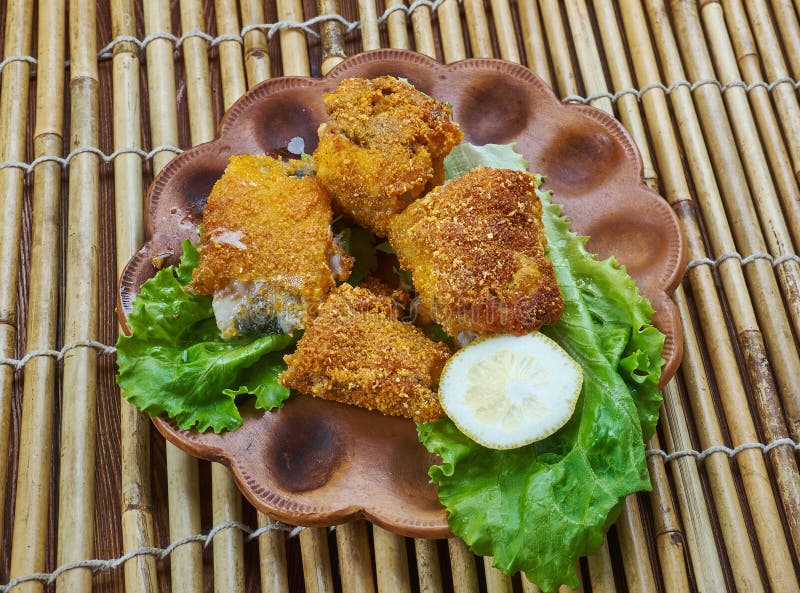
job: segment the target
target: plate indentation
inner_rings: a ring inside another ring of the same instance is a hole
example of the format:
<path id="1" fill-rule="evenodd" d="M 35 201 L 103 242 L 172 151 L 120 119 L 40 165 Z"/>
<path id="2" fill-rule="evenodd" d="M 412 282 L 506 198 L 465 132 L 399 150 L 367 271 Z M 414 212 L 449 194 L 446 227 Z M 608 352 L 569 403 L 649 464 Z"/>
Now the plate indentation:
<path id="1" fill-rule="evenodd" d="M 531 101 L 528 87 L 521 82 L 493 72 L 474 72 L 468 83 L 459 88 L 461 95 L 460 99 L 456 104 L 454 119 L 460 123 L 467 139 L 474 144 L 503 143 L 511 141 L 521 130 L 526 128 L 531 117 L 531 113 L 535 106 Z"/>
<path id="2" fill-rule="evenodd" d="M 304 415 L 295 422 L 287 422 L 286 418 L 276 424 L 272 436 L 274 443 L 268 450 L 266 460 L 271 468 L 279 486 L 291 492 L 303 492 L 313 490 L 324 486 L 338 467 L 347 450 L 347 441 L 340 436 L 339 429 L 324 418 Z"/>
<path id="3" fill-rule="evenodd" d="M 548 181 L 557 187 L 569 187 L 573 195 L 582 194 L 588 195 L 616 172 L 619 162 L 625 158 L 625 151 L 615 139 L 611 137 L 600 128 L 581 126 L 576 125 L 555 137 L 547 148 L 543 152 L 544 167 L 548 172 Z"/>

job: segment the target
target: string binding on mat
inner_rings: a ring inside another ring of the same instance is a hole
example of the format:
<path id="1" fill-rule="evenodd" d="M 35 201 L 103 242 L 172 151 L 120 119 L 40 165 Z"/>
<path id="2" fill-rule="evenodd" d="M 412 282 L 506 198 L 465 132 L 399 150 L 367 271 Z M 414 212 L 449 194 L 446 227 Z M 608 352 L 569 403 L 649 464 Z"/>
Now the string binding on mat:
<path id="1" fill-rule="evenodd" d="M 707 258 L 701 258 L 690 261 L 687 265 L 687 270 L 703 265 L 709 265 L 715 268 L 728 259 L 734 259 L 739 260 L 740 264 L 745 265 L 759 259 L 769 260 L 773 267 L 780 265 L 788 261 L 794 261 L 800 264 L 800 257 L 796 254 L 788 254 L 778 257 L 774 257 L 768 253 L 756 253 L 743 257 L 738 253 L 727 253 L 721 255 L 714 260 Z"/>
<path id="2" fill-rule="evenodd" d="M 792 439 L 788 438 L 781 438 L 766 444 L 755 442 L 741 444 L 733 448 L 722 445 L 717 445 L 709 447 L 703 451 L 699 451 L 692 449 L 679 450 L 671 453 L 668 453 L 660 449 L 649 449 L 645 452 L 647 457 L 661 457 L 666 462 L 668 462 L 685 457 L 694 457 L 698 462 L 702 461 L 707 457 L 713 454 L 723 452 L 731 458 L 746 450 L 759 449 L 766 455 L 773 449 L 780 446 L 790 446 L 796 451 L 800 451 L 800 444 Z"/>
<path id="3" fill-rule="evenodd" d="M 151 159 L 157 154 L 161 152 L 171 152 L 175 154 L 180 154 L 184 151 L 177 147 L 169 145 L 162 145 L 154 148 L 149 151 L 145 151 L 139 148 L 124 148 L 118 149 L 110 154 L 107 154 L 97 147 L 91 146 L 86 146 L 78 148 L 72 151 L 65 157 L 60 157 L 48 155 L 37 157 L 32 162 L 28 163 L 17 161 L 8 161 L 0 163 L 0 169 L 11 168 L 18 168 L 23 170 L 26 174 L 31 173 L 37 165 L 47 162 L 55 162 L 66 168 L 75 157 L 81 154 L 88 153 L 94 154 L 101 158 L 104 163 L 110 163 L 118 156 L 125 154 L 136 154 L 146 161 Z"/>
<path id="4" fill-rule="evenodd" d="M 225 34 L 214 36 L 199 30 L 190 31 L 179 36 L 166 32 L 156 32 L 148 35 L 141 39 L 128 35 L 118 35 L 97 53 L 99 60 L 111 59 L 116 46 L 123 43 L 131 43 L 137 46 L 139 51 L 144 51 L 151 42 L 158 40 L 167 40 L 173 43 L 178 50 L 188 38 L 200 38 L 207 42 L 210 48 L 214 47 L 225 41 L 234 41 L 244 46 L 244 38 L 248 33 L 258 30 L 263 31 L 271 40 L 277 32 L 287 29 L 299 30 L 315 38 L 320 38 L 320 34 L 310 27 L 327 22 L 337 22 L 343 26 L 345 35 L 362 28 L 360 21 L 350 21 L 336 13 L 325 13 L 303 21 L 283 20 L 272 23 L 251 24 L 242 28 L 239 34 Z M 384 24 L 392 13 L 399 11 L 404 13 L 407 18 L 420 7 L 426 7 L 433 13 L 434 19 L 439 6 L 446 0 L 415 0 L 408 6 L 399 4 L 388 7 L 377 20 L 378 25 Z M 12 62 L 27 62 L 35 65 L 39 62 L 35 57 L 26 55 L 12 55 L 0 61 L 0 74 L 6 65 Z M 67 59 L 64 67 L 69 67 L 70 63 Z"/>
<path id="5" fill-rule="evenodd" d="M 39 582 L 49 585 L 55 582 L 58 577 L 64 573 L 75 569 L 88 568 L 95 574 L 116 569 L 125 564 L 130 559 L 141 556 L 151 556 L 160 561 L 164 560 L 178 547 L 194 542 L 200 542 L 207 548 L 218 533 L 228 529 L 238 529 L 246 534 L 245 542 L 250 542 L 267 532 L 278 531 L 286 532 L 288 537 L 295 537 L 306 528 L 292 526 L 278 522 L 272 522 L 262 527 L 255 529 L 237 521 L 226 521 L 213 526 L 207 533 L 188 536 L 175 541 L 164 548 L 154 547 L 140 547 L 114 559 L 93 559 L 66 563 L 50 573 L 36 573 L 14 578 L 4 585 L 0 585 L 0 593 L 7 593 L 24 582 Z M 651 449 L 646 452 L 647 457 L 660 456 L 667 462 L 684 457 L 694 457 L 698 462 L 715 453 L 723 452 L 732 458 L 744 450 L 759 449 L 765 454 L 778 446 L 790 446 L 796 451 L 800 451 L 800 444 L 788 438 L 782 438 L 767 444 L 759 443 L 744 443 L 732 449 L 722 445 L 713 446 L 701 452 L 692 449 L 676 451 L 669 454 L 659 449 Z"/>
<path id="6" fill-rule="evenodd" d="M 99 354 L 108 355 L 116 353 L 116 348 L 93 340 L 82 340 L 65 345 L 59 350 L 46 349 L 32 350 L 20 359 L 0 357 L 0 366 L 4 365 L 11 366 L 16 370 L 20 370 L 32 359 L 38 357 L 52 357 L 58 360 L 62 360 L 68 351 L 81 347 L 89 347 L 94 348 L 99 351 Z"/>
<path id="7" fill-rule="evenodd" d="M 7 593 L 24 582 L 39 582 L 49 585 L 55 582 L 58 577 L 64 573 L 73 570 L 83 568 L 90 568 L 93 574 L 115 569 L 125 564 L 128 560 L 140 556 L 152 556 L 159 560 L 164 560 L 178 547 L 194 542 L 201 542 L 204 547 L 208 547 L 219 532 L 229 529 L 238 529 L 246 534 L 245 542 L 249 542 L 268 532 L 275 531 L 286 531 L 289 537 L 295 537 L 306 528 L 292 526 L 278 522 L 272 522 L 262 527 L 254 529 L 240 522 L 234 521 L 227 521 L 218 524 L 211 528 L 207 533 L 188 536 L 175 541 L 165 548 L 151 547 L 143 547 L 135 549 L 117 558 L 104 560 L 96 559 L 77 561 L 63 564 L 51 573 L 37 573 L 26 575 L 12 579 L 5 585 L 0 585 L 0 593 Z"/>
<path id="8" fill-rule="evenodd" d="M 607 92 L 594 93 L 584 97 L 572 95 L 563 98 L 561 101 L 585 104 L 603 98 L 616 102 L 622 97 L 628 95 L 635 95 L 640 102 L 644 94 L 655 89 L 660 89 L 668 95 L 677 88 L 686 87 L 693 93 L 697 88 L 707 85 L 716 86 L 723 93 L 730 89 L 737 88 L 742 88 L 748 93 L 756 88 L 764 88 L 768 91 L 772 91 L 777 85 L 790 83 L 796 90 L 800 88 L 800 81 L 787 77 L 781 77 L 771 81 L 756 81 L 749 84 L 742 80 L 737 80 L 724 83 L 716 79 L 703 79 L 693 82 L 686 80 L 679 80 L 667 85 L 660 82 L 648 84 L 639 89 L 632 88 L 622 89 L 613 93 Z"/>

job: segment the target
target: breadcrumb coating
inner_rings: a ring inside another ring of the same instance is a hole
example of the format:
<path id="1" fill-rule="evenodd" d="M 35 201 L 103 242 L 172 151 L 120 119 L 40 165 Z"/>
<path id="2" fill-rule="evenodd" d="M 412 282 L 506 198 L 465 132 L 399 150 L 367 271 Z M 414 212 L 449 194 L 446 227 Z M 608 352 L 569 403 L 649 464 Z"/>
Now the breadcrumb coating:
<path id="1" fill-rule="evenodd" d="M 388 238 L 403 268 L 411 272 L 421 305 L 452 336 L 501 333 L 524 334 L 556 321 L 563 312 L 563 299 L 550 261 L 545 254 L 546 240 L 541 219 L 541 203 L 536 194 L 536 178 L 526 172 L 480 167 L 432 191 L 392 219 Z"/>
<path id="2" fill-rule="evenodd" d="M 316 318 L 309 324 L 294 353 L 283 357 L 289 368 L 279 376 L 279 381 L 285 386 L 305 394 L 379 411 L 383 414 L 409 418 L 419 422 L 432 420 L 445 416 L 435 392 L 442 369 L 451 352 L 446 345 L 429 340 L 417 327 L 399 320 L 391 298 L 373 293 L 366 289 L 343 284 L 330 294 L 320 307 Z"/>
<path id="3" fill-rule="evenodd" d="M 217 298 L 235 292 L 235 305 L 257 302 L 267 313 L 292 319 L 290 328 L 302 327 L 316 310 L 325 295 L 335 284 L 331 264 L 335 263 L 339 277 L 346 277 L 353 263 L 352 258 L 343 253 L 330 228 L 332 213 L 329 194 L 309 171 L 309 164 L 298 160 L 285 162 L 264 155 L 238 155 L 232 157 L 224 174 L 213 187 L 204 210 L 199 264 L 194 271 L 191 289 L 200 294 L 214 294 Z"/>
<path id="4" fill-rule="evenodd" d="M 337 206 L 362 226 L 382 237 L 387 236 L 389 217 L 400 212 L 423 193 L 444 180 L 443 158 L 464 138 L 459 126 L 451 120 L 452 110 L 450 106 L 421 92 L 406 82 L 390 76 L 372 79 L 352 78 L 343 80 L 334 92 L 322 95 L 331 119 L 319 127 L 319 143 L 314 155 L 319 179 L 330 191 Z"/>

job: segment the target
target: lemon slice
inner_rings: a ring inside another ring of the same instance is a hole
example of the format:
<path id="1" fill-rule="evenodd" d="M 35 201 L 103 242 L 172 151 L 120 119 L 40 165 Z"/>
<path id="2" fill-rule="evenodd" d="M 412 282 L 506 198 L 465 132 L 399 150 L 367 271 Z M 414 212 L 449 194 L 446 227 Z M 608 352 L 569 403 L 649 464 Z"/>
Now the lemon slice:
<path id="1" fill-rule="evenodd" d="M 512 449 L 540 440 L 552 434 L 566 423 L 573 414 L 583 381 L 582 368 L 556 342 L 537 332 L 522 336 L 500 335 L 477 340 L 457 352 L 444 367 L 440 381 L 439 392 L 441 404 L 446 413 L 462 432 L 483 446 L 495 449 Z"/>

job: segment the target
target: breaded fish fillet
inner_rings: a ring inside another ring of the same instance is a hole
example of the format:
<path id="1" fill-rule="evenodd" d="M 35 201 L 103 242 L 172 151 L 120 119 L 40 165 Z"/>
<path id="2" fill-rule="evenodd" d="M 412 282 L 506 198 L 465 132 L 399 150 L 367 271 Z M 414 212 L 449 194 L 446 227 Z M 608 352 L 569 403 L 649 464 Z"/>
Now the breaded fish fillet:
<path id="1" fill-rule="evenodd" d="M 563 301 L 550 260 L 545 255 L 546 240 L 541 219 L 542 211 L 540 200 L 535 193 L 537 178 L 525 172 L 480 167 L 430 192 L 393 219 L 390 226 L 389 239 L 402 267 L 411 272 L 421 307 L 452 336 L 460 339 L 475 334 L 479 335 L 497 333 L 524 334 L 557 320 L 563 312 Z"/>
<path id="2" fill-rule="evenodd" d="M 214 185 L 204 210 L 199 264 L 194 271 L 191 289 L 200 294 L 213 294 L 218 327 L 225 338 L 249 334 L 280 331 L 288 333 L 304 327 L 328 291 L 334 287 L 336 279 L 346 279 L 353 261 L 344 253 L 331 232 L 332 212 L 328 193 L 310 173 L 308 164 L 299 160 L 286 162 L 266 156 L 239 155 L 232 157 L 224 174 Z"/>
<path id="3" fill-rule="evenodd" d="M 358 223 L 379 236 L 386 236 L 390 216 L 400 212 L 425 191 L 444 181 L 443 158 L 464 138 L 457 124 L 450 120 L 452 111 L 450 106 L 419 91 L 406 82 L 390 76 L 373 79 L 345 78 L 334 92 L 322 96 L 331 118 L 319 127 L 319 144 L 314 154 L 319 179 L 329 190 L 339 209 Z"/>
<path id="4" fill-rule="evenodd" d="M 415 326 L 398 320 L 396 309 L 389 297 L 373 293 L 365 289 L 343 284 L 332 292 L 320 307 L 317 316 L 307 328 L 294 353 L 284 357 L 289 368 L 279 376 L 280 383 L 302 393 L 378 411 L 386 415 L 400 416 L 426 422 L 444 416 L 435 391 L 443 365 L 451 354 L 446 345 L 431 341 Z"/>

